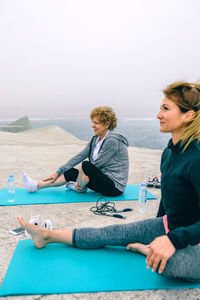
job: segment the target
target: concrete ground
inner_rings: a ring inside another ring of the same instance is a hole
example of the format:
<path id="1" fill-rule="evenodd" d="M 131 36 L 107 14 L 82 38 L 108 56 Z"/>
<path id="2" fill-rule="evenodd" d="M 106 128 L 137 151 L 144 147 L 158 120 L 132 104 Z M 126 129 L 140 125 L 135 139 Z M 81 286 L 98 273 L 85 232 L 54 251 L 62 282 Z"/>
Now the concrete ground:
<path id="1" fill-rule="evenodd" d="M 41 179 L 56 171 L 58 167 L 68 160 L 72 156 L 82 149 L 86 142 L 81 141 L 62 129 L 56 126 L 52 126 L 41 129 L 36 129 L 20 133 L 12 133 L 0 132 L 0 188 L 6 187 L 9 174 L 14 174 L 15 178 L 16 187 L 23 187 L 21 176 L 22 170 L 26 170 L 33 179 Z M 33 215 L 39 215 L 47 219 L 51 219 L 55 229 L 59 229 L 88 226 L 95 226 L 97 227 L 119 223 L 126 223 L 147 218 L 155 217 L 159 203 L 159 199 L 147 201 L 147 212 L 143 214 L 137 212 L 137 201 L 120 202 L 116 203 L 117 208 L 132 207 L 134 208 L 133 212 L 127 213 L 127 219 L 117 219 L 104 216 L 99 216 L 95 215 L 90 212 L 91 203 L 35 205 L 24 205 L 9 207 L 0 207 L 0 218 L 1 222 L 0 235 L 1 242 L 0 251 L 0 283 L 2 282 L 18 241 L 24 239 L 24 235 L 14 236 L 9 233 L 9 230 L 18 227 L 16 216 L 21 215 L 27 220 Z M 68 299 L 70 300 L 81 299 L 93 300 L 106 299 L 112 300 L 117 299 L 126 299 L 149 300 L 153 299 L 157 300 L 200 299 L 200 293 L 199 289 L 177 289 L 175 290 L 154 290 L 119 292 L 93 293 L 80 294 L 46 295 L 7 297 L 1 299 L 37 300 L 36 299 L 50 300 L 59 299 L 57 300 Z M 140 148 L 130 147 L 129 152 L 130 161 L 129 184 L 138 184 L 147 179 L 149 175 L 155 175 L 159 174 L 159 167 L 161 154 L 161 150 L 152 150 Z M 150 191 L 159 198 L 160 194 L 160 189 L 150 189 Z"/>

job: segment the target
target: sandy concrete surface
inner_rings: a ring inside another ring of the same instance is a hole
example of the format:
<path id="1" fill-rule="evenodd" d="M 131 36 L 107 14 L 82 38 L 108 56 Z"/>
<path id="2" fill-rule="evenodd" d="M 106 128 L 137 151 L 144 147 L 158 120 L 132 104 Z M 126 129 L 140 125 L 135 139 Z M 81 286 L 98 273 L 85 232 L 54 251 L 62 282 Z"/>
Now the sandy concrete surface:
<path id="1" fill-rule="evenodd" d="M 14 174 L 15 177 L 16 187 L 23 187 L 22 178 L 22 170 L 26 170 L 33 179 L 41 179 L 56 171 L 58 167 L 83 148 L 86 142 L 78 139 L 57 126 L 51 126 L 41 129 L 35 129 L 21 133 L 12 133 L 0 132 L 0 188 L 7 186 L 8 174 Z M 0 283 L 2 282 L 18 241 L 25 238 L 24 235 L 14 236 L 9 233 L 9 230 L 18 227 L 16 216 L 21 215 L 27 220 L 33 215 L 39 215 L 44 218 L 52 220 L 54 229 L 59 229 L 88 226 L 94 226 L 98 227 L 118 223 L 127 223 L 141 219 L 154 217 L 158 208 L 159 200 L 152 200 L 147 202 L 147 214 L 137 213 L 137 201 L 120 202 L 116 203 L 116 208 L 133 207 L 133 212 L 127 213 L 127 219 L 116 219 L 105 216 L 99 216 L 95 215 L 90 212 L 91 203 L 34 205 L 17 206 L 9 207 L 0 207 L 0 218 L 1 222 L 0 233 L 1 244 L 0 249 Z M 200 292 L 198 288 L 177 290 L 154 290 L 123 292 L 90 293 L 82 294 L 48 295 L 23 296 L 13 297 L 6 297 L 1 299 L 26 299 L 30 300 L 35 299 L 59 299 L 68 299 L 72 300 L 79 299 L 87 299 L 91 300 L 104 299 L 139 299 L 137 300 L 152 299 L 200 299 Z M 159 174 L 159 167 L 161 154 L 161 150 L 152 150 L 140 148 L 129 147 L 130 165 L 129 184 L 138 184 L 147 179 L 149 175 L 155 174 Z M 159 198 L 160 194 L 160 189 L 150 189 L 150 191 Z"/>

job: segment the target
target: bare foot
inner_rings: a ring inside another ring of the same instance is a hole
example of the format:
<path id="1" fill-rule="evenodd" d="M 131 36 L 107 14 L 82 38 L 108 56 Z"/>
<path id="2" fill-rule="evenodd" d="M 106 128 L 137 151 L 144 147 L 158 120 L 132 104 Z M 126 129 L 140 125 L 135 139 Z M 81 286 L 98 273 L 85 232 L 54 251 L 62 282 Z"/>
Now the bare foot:
<path id="1" fill-rule="evenodd" d="M 136 252 L 138 252 L 146 256 L 147 256 L 148 253 L 150 249 L 145 245 L 140 243 L 133 243 L 129 244 L 125 247 L 131 251 Z"/>
<path id="2" fill-rule="evenodd" d="M 18 220 L 22 228 L 26 230 L 31 236 L 33 240 L 34 244 L 36 247 L 37 248 L 41 248 L 45 246 L 49 241 L 48 240 L 48 232 L 49 230 L 42 228 L 33 224 L 29 223 L 25 221 L 24 221 L 22 217 L 17 217 Z"/>

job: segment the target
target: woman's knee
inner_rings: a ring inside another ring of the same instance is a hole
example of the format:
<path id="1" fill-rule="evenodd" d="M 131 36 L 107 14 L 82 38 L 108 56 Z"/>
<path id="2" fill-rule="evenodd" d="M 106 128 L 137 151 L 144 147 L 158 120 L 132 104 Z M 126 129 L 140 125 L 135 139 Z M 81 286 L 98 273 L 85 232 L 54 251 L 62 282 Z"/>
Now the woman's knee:
<path id="1" fill-rule="evenodd" d="M 83 161 L 79 166 L 79 172 L 81 172 L 85 175 L 88 176 L 89 174 L 89 170 L 91 169 L 91 165 L 93 165 L 88 161 Z"/>
<path id="2" fill-rule="evenodd" d="M 163 272 L 163 275 L 169 278 L 173 278 L 181 279 L 193 282 L 200 282 L 200 246 L 198 245 L 196 246 L 189 246 L 184 249 L 178 250 L 177 250 L 167 263 L 165 268 Z"/>
<path id="3" fill-rule="evenodd" d="M 70 169 L 63 174 L 65 179 L 67 182 L 72 181 L 76 181 L 77 178 L 79 173 L 78 169 L 72 168 Z"/>

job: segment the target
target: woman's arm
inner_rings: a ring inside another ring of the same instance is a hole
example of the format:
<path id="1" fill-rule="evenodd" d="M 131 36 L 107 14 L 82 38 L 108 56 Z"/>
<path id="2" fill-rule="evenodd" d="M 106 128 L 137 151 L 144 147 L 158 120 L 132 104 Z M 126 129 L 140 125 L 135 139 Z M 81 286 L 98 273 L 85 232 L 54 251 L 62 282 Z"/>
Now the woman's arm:
<path id="1" fill-rule="evenodd" d="M 149 251 L 147 255 L 147 263 L 149 268 L 152 267 L 153 272 L 158 268 L 158 272 L 162 273 L 165 267 L 168 260 L 174 253 L 177 249 L 181 249 L 186 247 L 189 245 L 197 245 L 200 241 L 200 217 L 198 221 L 188 226 L 180 227 L 170 231 L 167 235 L 161 236 L 155 239 L 148 245 Z M 200 166 L 200 159 L 194 161 L 191 168 L 189 173 L 190 175 L 189 181 L 192 183 L 196 192 L 199 210 L 199 216 L 200 214 L 200 178 L 199 174 Z M 157 216 L 162 216 L 164 213 L 164 208 L 163 204 L 161 200 Z M 190 201 L 190 199 L 187 200 Z"/>
<path id="2" fill-rule="evenodd" d="M 173 245 L 169 239 L 166 235 L 155 238 L 147 247 L 149 248 L 149 250 L 146 260 L 148 269 L 149 268 L 152 267 L 152 271 L 155 272 L 159 265 L 158 273 L 162 273 L 165 268 L 167 262 L 169 258 L 173 255 L 176 250 L 176 249 Z"/>
<path id="3" fill-rule="evenodd" d="M 174 230 L 170 231 L 167 235 L 170 240 L 175 247 L 177 249 L 181 249 L 187 247 L 188 245 L 192 245 L 192 246 L 197 244 L 200 243 L 200 221 L 196 222 L 196 223 L 186 227 L 181 227 L 177 228 Z"/>
<path id="4" fill-rule="evenodd" d="M 169 232 L 168 236 L 171 241 L 176 248 L 176 249 L 180 249 L 184 248 L 189 245 L 195 245 L 199 243 L 200 243 L 200 158 L 196 158 L 192 163 L 189 174 L 189 178 L 190 184 L 192 184 L 194 188 L 196 196 L 197 205 L 194 209 L 195 215 L 199 214 L 199 220 L 195 222 L 195 223 L 188 226 L 176 228 L 176 229 Z M 190 203 L 191 202 L 189 198 L 186 200 Z"/>
<path id="5" fill-rule="evenodd" d="M 159 266 L 158 273 L 162 273 L 165 268 L 167 262 L 169 258 L 173 255 L 177 248 L 178 249 L 184 248 L 188 245 L 195 245 L 199 243 L 197 242 L 200 242 L 199 236 L 200 228 L 200 221 L 190 226 L 178 228 L 174 230 L 169 232 L 168 235 L 165 235 L 158 237 L 151 242 L 147 247 L 150 249 L 147 255 L 147 259 L 146 260 L 148 267 L 148 268 L 152 267 L 152 271 L 156 271 L 156 270 Z"/>

